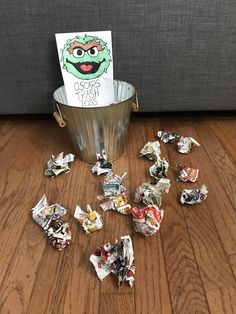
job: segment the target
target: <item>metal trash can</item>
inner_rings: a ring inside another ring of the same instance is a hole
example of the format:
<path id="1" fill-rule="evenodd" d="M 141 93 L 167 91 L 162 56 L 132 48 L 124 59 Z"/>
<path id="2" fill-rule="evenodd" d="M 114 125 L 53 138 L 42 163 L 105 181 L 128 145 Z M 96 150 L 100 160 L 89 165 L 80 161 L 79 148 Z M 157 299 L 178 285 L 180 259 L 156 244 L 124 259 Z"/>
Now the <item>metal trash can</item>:
<path id="1" fill-rule="evenodd" d="M 54 109 L 54 116 L 61 127 L 66 126 L 79 158 L 83 161 L 90 163 L 96 162 L 96 154 L 100 154 L 104 149 L 109 161 L 115 160 L 121 156 L 124 151 L 125 147 L 130 116 L 131 111 L 138 111 L 138 104 L 136 104 L 136 94 L 135 89 L 131 84 L 122 81 L 114 80 L 114 87 L 115 103 L 108 106 L 90 108 L 69 106 L 67 103 L 67 99 L 64 86 L 62 86 L 55 91 L 53 95 Z"/>

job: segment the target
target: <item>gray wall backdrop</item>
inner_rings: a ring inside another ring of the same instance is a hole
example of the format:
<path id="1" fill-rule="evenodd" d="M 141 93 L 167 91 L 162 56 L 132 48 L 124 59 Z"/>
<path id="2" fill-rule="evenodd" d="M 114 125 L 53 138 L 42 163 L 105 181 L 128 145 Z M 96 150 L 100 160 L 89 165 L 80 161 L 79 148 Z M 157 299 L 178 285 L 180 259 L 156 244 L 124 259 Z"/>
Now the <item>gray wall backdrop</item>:
<path id="1" fill-rule="evenodd" d="M 120 0 L 116 1 L 108 0 L 93 1 L 69 0 L 50 0 L 46 1 L 32 0 L 0 0 L 0 23 L 1 27 L 0 42 L 1 51 L 0 66 L 0 113 L 46 113 L 52 111 L 51 100 L 53 91 L 63 83 L 59 65 L 54 34 L 62 32 L 90 31 L 99 30 L 112 30 L 114 68 L 115 78 L 127 81 L 133 84 L 137 90 L 142 111 L 209 110 L 236 109 L 236 0 L 162 0 L 136 1 Z"/>

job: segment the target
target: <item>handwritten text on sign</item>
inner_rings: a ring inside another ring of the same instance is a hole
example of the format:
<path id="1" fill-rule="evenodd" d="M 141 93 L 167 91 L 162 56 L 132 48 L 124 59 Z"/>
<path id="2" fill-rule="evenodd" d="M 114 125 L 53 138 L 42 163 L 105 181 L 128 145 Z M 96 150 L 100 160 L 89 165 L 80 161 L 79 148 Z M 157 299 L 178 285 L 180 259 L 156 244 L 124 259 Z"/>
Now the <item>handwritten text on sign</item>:
<path id="1" fill-rule="evenodd" d="M 97 80 L 83 81 L 75 82 L 74 85 L 75 94 L 77 95 L 79 101 L 83 107 L 93 106 L 97 106 L 98 105 L 97 100 L 99 97 L 99 89 L 101 85 L 99 79 L 95 79 Z"/>

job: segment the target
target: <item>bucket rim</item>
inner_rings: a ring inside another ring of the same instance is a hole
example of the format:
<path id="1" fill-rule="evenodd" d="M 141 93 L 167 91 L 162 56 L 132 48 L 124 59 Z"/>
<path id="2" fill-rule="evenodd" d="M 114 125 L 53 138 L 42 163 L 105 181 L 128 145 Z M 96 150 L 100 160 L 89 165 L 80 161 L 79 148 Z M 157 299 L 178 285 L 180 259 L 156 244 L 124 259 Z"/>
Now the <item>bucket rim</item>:
<path id="1" fill-rule="evenodd" d="M 130 100 L 134 97 L 135 97 L 136 91 L 135 87 L 131 84 L 125 81 L 119 80 L 113 80 L 117 82 L 122 82 L 127 84 L 131 86 L 134 90 L 133 94 L 128 98 L 120 102 L 114 103 L 112 103 L 106 106 L 90 107 L 83 107 L 73 106 L 66 104 L 62 103 L 55 99 L 55 93 L 60 89 L 66 85 L 63 85 L 57 88 L 53 93 L 53 98 L 55 102 L 61 106 L 68 108 L 68 107 L 78 109 L 95 110 L 104 108 L 113 107 L 121 104 Z"/>

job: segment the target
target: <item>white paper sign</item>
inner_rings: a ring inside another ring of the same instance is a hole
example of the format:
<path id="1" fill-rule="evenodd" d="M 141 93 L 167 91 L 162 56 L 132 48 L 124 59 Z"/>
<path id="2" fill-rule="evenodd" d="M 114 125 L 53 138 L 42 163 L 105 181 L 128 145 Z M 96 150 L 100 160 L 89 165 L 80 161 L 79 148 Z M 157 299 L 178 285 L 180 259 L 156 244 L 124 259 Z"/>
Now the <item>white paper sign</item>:
<path id="1" fill-rule="evenodd" d="M 55 34 L 56 38 L 57 46 L 61 69 L 68 101 L 68 105 L 80 107 L 93 107 L 106 106 L 114 102 L 113 72 L 112 53 L 112 48 L 111 31 L 100 31 L 98 32 L 89 32 L 69 33 Z"/>

